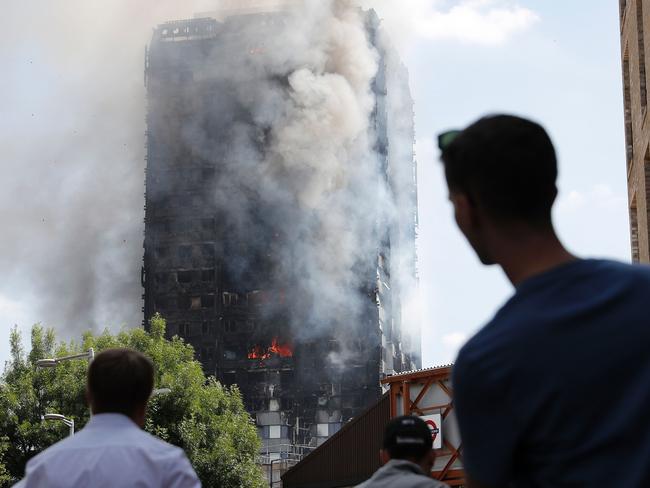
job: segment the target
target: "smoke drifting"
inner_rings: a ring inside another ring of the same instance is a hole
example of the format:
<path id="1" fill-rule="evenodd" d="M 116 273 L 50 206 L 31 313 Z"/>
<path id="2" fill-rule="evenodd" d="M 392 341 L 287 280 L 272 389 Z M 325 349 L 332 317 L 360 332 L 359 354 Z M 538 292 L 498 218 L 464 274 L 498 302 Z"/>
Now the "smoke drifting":
<path id="1" fill-rule="evenodd" d="M 0 47 L 0 58 L 6 74 L 0 82 L 0 132 L 2 139 L 0 207 L 2 231 L 0 244 L 1 294 L 24 305 L 26 316 L 57 328 L 65 337 L 85 329 L 114 324 L 138 325 L 141 321 L 139 272 L 142 253 L 145 90 L 143 86 L 143 52 L 153 25 L 171 15 L 184 15 L 179 9 L 149 1 L 134 3 L 122 1 L 91 3 L 76 0 L 50 1 L 10 2 L 3 6 L 6 38 Z"/>
<path id="2" fill-rule="evenodd" d="M 0 293 L 19 301 L 24 294 L 32 295 L 37 319 L 72 333 L 109 324 L 137 325 L 141 321 L 140 272 L 142 254 L 145 93 L 142 76 L 144 45 L 148 43 L 153 25 L 220 7 L 212 2 L 189 2 L 178 8 L 173 2 L 113 2 L 98 9 L 79 1 L 57 2 L 56 6 L 44 1 L 38 6 L 11 5 L 8 14 L 13 20 L 7 45 L 20 46 L 0 55 L 19 68 L 19 75 L 1 90 L 1 103 L 17 116 L 4 146 L 2 207 L 5 236 L 0 245 L 0 266 L 8 276 L 0 286 Z M 196 116 L 187 122 L 183 137 L 208 161 L 219 155 L 221 172 L 212 198 L 227 217 L 229 231 L 255 248 L 250 257 L 261 254 L 269 236 L 280 235 L 282 244 L 267 284 L 280 287 L 290 278 L 297 284 L 293 297 L 305 300 L 289 324 L 295 333 L 309 338 L 319 333 L 313 328 L 336 310 L 362 310 L 360 303 L 368 303 L 367 290 L 350 293 L 376 258 L 378 225 L 396 216 L 395 202 L 378 169 L 375 135 L 371 115 L 376 102 L 372 87 L 379 60 L 376 50 L 368 43 L 363 14 L 352 0 L 308 1 L 291 9 L 281 29 L 281 35 L 264 35 L 242 26 L 239 34 L 264 55 L 244 56 L 225 41 L 213 55 L 220 64 L 207 64 L 194 80 L 221 78 L 233 95 L 193 109 Z M 201 125 L 206 110 L 226 113 L 217 139 Z M 232 263 L 233 272 L 246 273 L 257 261 L 245 257 Z M 251 206 L 251 194 L 269 210 L 268 219 L 260 228 L 260 212 Z M 337 319 L 338 324 L 356 324 L 356 316 Z M 404 152 L 413 136 L 403 129 Z M 389 124 L 398 135 L 402 123 Z M 267 229 L 253 237 L 251 229 Z"/>

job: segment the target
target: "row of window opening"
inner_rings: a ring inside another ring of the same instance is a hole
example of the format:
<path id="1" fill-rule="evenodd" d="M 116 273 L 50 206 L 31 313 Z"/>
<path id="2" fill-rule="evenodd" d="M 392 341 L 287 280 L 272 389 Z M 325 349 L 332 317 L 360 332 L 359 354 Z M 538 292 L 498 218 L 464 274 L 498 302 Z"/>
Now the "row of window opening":
<path id="1" fill-rule="evenodd" d="M 155 301 L 157 309 L 172 309 L 174 304 L 181 310 L 188 310 L 206 308 L 211 308 L 215 306 L 215 294 L 205 294 L 203 295 L 194 295 L 160 296 L 156 297 Z M 226 307 L 237 306 L 240 302 L 240 294 L 229 292 L 223 292 L 221 295 L 222 304 Z M 251 295 L 252 293 L 246 294 Z"/>
<path id="2" fill-rule="evenodd" d="M 203 244 L 199 246 L 195 245 L 180 245 L 176 247 L 176 258 L 182 261 L 186 261 L 193 258 L 214 259 L 215 255 L 215 248 L 213 244 Z M 155 250 L 155 256 L 159 259 L 166 259 L 171 257 L 171 248 L 168 246 L 157 246 Z"/>
<path id="3" fill-rule="evenodd" d="M 228 333 L 239 333 L 250 332 L 254 330 L 256 326 L 256 321 L 252 319 L 245 320 L 223 319 L 216 322 L 205 320 L 200 324 L 201 335 L 207 335 L 214 332 L 215 323 L 221 324 L 224 331 Z M 199 327 L 198 323 L 182 322 L 177 325 L 177 334 L 182 337 L 186 338 L 195 336 L 198 331 Z M 174 333 L 175 332 L 170 326 L 170 332 Z"/>

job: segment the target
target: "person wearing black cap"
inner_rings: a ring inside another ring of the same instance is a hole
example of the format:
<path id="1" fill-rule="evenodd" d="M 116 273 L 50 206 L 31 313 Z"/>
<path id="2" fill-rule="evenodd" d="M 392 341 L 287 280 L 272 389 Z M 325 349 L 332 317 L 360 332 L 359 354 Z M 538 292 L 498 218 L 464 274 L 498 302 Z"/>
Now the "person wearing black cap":
<path id="1" fill-rule="evenodd" d="M 448 486 L 428 477 L 436 457 L 432 448 L 433 441 L 430 429 L 423 420 L 415 416 L 402 416 L 391 420 L 385 430 L 383 444 L 383 448 L 380 453 L 383 466 L 373 474 L 371 478 L 356 488 L 443 488 Z"/>

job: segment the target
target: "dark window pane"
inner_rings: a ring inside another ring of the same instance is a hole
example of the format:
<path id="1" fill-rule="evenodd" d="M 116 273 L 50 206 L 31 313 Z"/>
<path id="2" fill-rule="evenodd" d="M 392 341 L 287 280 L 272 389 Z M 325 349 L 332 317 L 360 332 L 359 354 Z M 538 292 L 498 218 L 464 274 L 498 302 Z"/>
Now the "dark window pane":
<path id="1" fill-rule="evenodd" d="M 202 270 L 201 275 L 201 280 L 205 282 L 213 282 L 215 278 L 215 272 L 214 268 L 209 270 Z"/>
<path id="2" fill-rule="evenodd" d="M 180 283 L 190 283 L 192 280 L 192 272 L 190 271 L 178 271 L 177 274 L 177 281 Z"/>
<path id="3" fill-rule="evenodd" d="M 191 303 L 190 297 L 186 296 L 178 296 L 177 300 L 178 308 L 182 310 L 185 310 L 190 309 Z"/>
<path id="4" fill-rule="evenodd" d="M 182 245 L 180 246 L 179 246 L 177 251 L 178 253 L 178 257 L 181 259 L 187 259 L 191 258 L 192 253 L 191 246 L 187 245 Z"/>

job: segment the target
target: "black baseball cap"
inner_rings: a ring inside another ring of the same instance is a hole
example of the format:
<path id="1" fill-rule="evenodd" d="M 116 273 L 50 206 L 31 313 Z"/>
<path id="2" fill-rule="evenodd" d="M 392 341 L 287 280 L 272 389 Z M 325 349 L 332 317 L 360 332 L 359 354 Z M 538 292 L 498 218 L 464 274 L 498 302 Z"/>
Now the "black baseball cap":
<path id="1" fill-rule="evenodd" d="M 409 415 L 394 418 L 387 425 L 384 435 L 383 448 L 389 451 L 392 457 L 398 457 L 419 456 L 424 454 L 432 448 L 433 441 L 431 431 L 426 423 L 420 417 Z"/>

